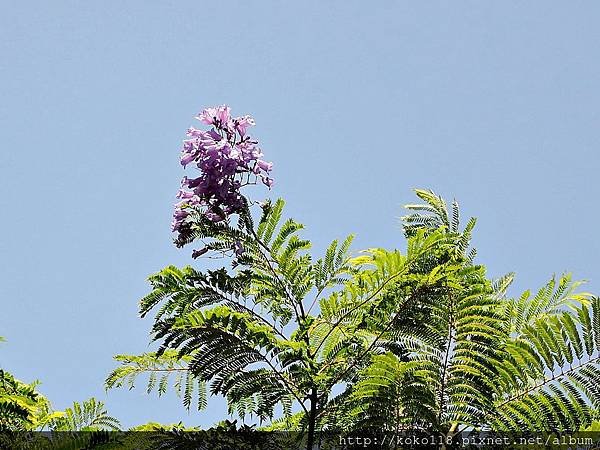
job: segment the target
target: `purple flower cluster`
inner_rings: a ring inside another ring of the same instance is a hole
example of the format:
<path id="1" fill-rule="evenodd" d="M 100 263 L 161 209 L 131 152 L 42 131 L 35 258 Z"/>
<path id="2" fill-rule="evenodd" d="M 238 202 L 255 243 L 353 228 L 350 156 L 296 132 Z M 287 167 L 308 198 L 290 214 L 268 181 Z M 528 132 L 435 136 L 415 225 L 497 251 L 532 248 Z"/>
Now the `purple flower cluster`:
<path id="1" fill-rule="evenodd" d="M 187 130 L 188 139 L 184 140 L 181 157 L 181 164 L 185 167 L 193 163 L 200 171 L 200 176 L 193 178 L 183 177 L 182 186 L 177 196 L 181 200 L 176 205 L 172 227 L 173 231 L 185 235 L 189 230 L 188 217 L 193 210 L 199 211 L 212 221 L 217 222 L 224 220 L 241 209 L 245 203 L 240 191 L 243 186 L 256 183 L 259 179 L 270 188 L 274 182 L 269 176 L 273 164 L 260 159 L 263 155 L 256 141 L 247 134 L 248 128 L 255 124 L 251 116 L 232 117 L 228 105 L 204 109 L 196 118 L 204 124 L 212 126 L 207 132 L 193 127 Z"/>

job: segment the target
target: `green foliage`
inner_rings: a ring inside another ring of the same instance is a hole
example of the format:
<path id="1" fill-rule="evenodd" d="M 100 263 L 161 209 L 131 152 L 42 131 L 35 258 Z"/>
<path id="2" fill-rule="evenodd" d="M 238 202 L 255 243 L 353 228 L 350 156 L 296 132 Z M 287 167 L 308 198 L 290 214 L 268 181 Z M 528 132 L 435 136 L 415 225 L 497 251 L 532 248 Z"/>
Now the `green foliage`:
<path id="1" fill-rule="evenodd" d="M 335 404 L 337 411 L 329 419 L 331 424 L 340 428 L 375 426 L 390 429 L 427 429 L 449 434 L 471 428 L 514 431 L 533 430 L 576 430 L 590 425 L 600 406 L 600 391 L 597 386 L 600 380 L 600 299 L 578 291 L 581 283 L 572 281 L 569 275 L 553 279 L 532 298 L 529 292 L 516 299 L 507 298 L 506 291 L 513 278 L 512 274 L 494 282 L 487 281 L 483 267 L 474 265 L 468 245 L 474 220 L 469 221 L 464 231 L 459 229 L 459 212 L 455 203 L 448 212 L 442 199 L 431 192 L 417 190 L 417 195 L 426 201 L 426 205 L 410 205 L 409 209 L 419 211 L 405 218 L 405 232 L 410 240 L 422 233 L 432 235 L 442 230 L 454 243 L 454 248 L 444 254 L 430 253 L 419 268 L 432 284 L 418 299 L 418 314 L 405 308 L 402 320 L 397 320 L 397 303 L 404 304 L 408 292 L 406 288 L 386 287 L 393 301 L 387 309 L 384 304 L 379 308 L 380 322 L 373 320 L 379 316 L 374 313 L 364 327 L 375 333 L 383 331 L 381 343 L 386 343 L 387 352 L 372 354 L 369 365 L 362 369 L 357 382 L 350 385 Z M 392 324 L 387 330 L 384 323 Z"/>
<path id="2" fill-rule="evenodd" d="M 0 430 L 7 431 L 23 431 L 41 429 L 50 424 L 61 413 L 53 413 L 48 400 L 36 390 L 38 383 L 36 382 L 29 384 L 24 383 L 18 380 L 11 374 L 0 368 Z"/>
<path id="3" fill-rule="evenodd" d="M 231 257 L 232 268 L 201 271 L 189 266 L 180 269 L 170 265 L 150 278 L 152 291 L 140 301 L 140 316 L 155 315 L 151 334 L 159 349 L 152 354 L 116 356 L 120 365 L 108 376 L 106 387 L 134 386 L 138 375 L 147 376 L 147 390 L 164 394 L 171 376 L 176 378 L 174 387 L 183 386 L 184 406 L 190 407 L 193 389 L 199 393 L 199 408 L 206 404 L 205 394 L 225 396 L 231 414 L 255 417 L 267 424 L 264 429 L 308 430 L 311 437 L 315 429 L 349 430 L 364 427 L 384 429 L 418 429 L 451 435 L 466 429 L 519 430 L 553 430 L 582 429 L 592 424 L 600 407 L 600 299 L 580 291 L 580 284 L 567 275 L 553 279 L 533 296 L 528 292 L 513 300 L 508 293 L 514 274 L 490 281 L 483 266 L 475 263 L 476 251 L 469 246 L 476 221 L 473 217 L 461 228 L 458 203 L 448 204 L 432 191 L 416 190 L 417 195 L 424 203 L 406 206 L 410 212 L 403 220 L 406 251 L 372 248 L 354 257 L 349 253 L 353 237 L 333 241 L 319 259 L 310 255 L 311 243 L 299 235 L 304 226 L 284 216 L 284 201 L 266 202 L 256 226 L 248 204 L 237 222 L 213 223 L 198 215 L 193 226 L 193 238 L 214 254 Z"/>
<path id="4" fill-rule="evenodd" d="M 46 430 L 55 431 L 86 431 L 119 430 L 119 421 L 108 414 L 103 403 L 92 398 L 81 403 L 74 402 L 72 407 L 68 408 L 64 411 L 53 411 L 50 402 L 41 394 L 37 391 L 38 381 L 28 384 L 20 381 L 7 371 L 0 369 L 0 431 L 9 432 L 40 431 Z"/>
<path id="5" fill-rule="evenodd" d="M 600 299 L 581 294 L 569 294 L 576 283 L 571 283 L 566 275 L 557 282 L 553 278 L 538 294 L 539 299 L 534 305 L 547 305 L 527 320 L 515 321 L 520 326 L 505 342 L 503 358 L 498 365 L 499 376 L 496 387 L 494 409 L 487 418 L 492 428 L 500 430 L 531 429 L 573 430 L 587 427 L 596 416 L 600 405 L 600 326 Z M 572 309 L 559 307 L 567 302 Z"/>
<path id="6" fill-rule="evenodd" d="M 110 416 L 106 410 L 104 403 L 93 398 L 91 398 L 80 403 L 73 401 L 73 405 L 65 410 L 60 417 L 54 420 L 52 424 L 53 431 L 89 431 L 112 430 L 119 430 L 120 424 L 118 420 Z"/>
<path id="7" fill-rule="evenodd" d="M 170 381 L 176 393 L 182 400 L 185 407 L 189 410 L 195 401 L 198 410 L 205 409 L 207 402 L 206 384 L 193 375 L 187 366 L 193 357 L 186 355 L 179 355 L 178 351 L 168 350 L 159 355 L 155 352 L 138 355 L 118 355 L 113 358 L 122 364 L 111 372 L 105 382 L 107 389 L 126 386 L 130 389 L 134 389 L 137 379 L 141 376 L 146 377 L 146 386 L 147 394 L 156 391 L 160 397 L 167 392 Z"/>
<path id="8" fill-rule="evenodd" d="M 294 403 L 308 413 L 305 405 L 307 392 L 314 387 L 330 389 L 323 375 L 341 353 L 333 350 L 338 334 L 328 336 L 313 334 L 325 322 L 311 311 L 342 288 L 357 270 L 349 255 L 352 237 L 331 243 L 323 257 L 314 261 L 307 251 L 312 244 L 298 235 L 303 226 L 292 219 L 282 219 L 284 202 L 279 200 L 272 204 L 264 204 L 261 218 L 255 228 L 249 208 L 236 224 L 215 224 L 199 217 L 195 226 L 196 237 L 203 238 L 205 247 L 217 252 L 227 253 L 235 244 L 241 246 L 245 251 L 233 259 L 234 271 L 224 269 L 201 272 L 191 267 L 180 269 L 170 266 L 149 278 L 153 289 L 140 303 L 140 314 L 144 316 L 154 311 L 153 337 L 161 343 L 157 353 L 139 356 L 123 355 L 116 357 L 121 364 L 107 379 L 107 387 L 133 386 L 133 380 L 142 373 L 181 371 L 202 386 L 206 385 L 211 394 L 225 396 L 231 412 L 243 417 L 250 414 L 262 420 L 272 420 L 276 406 L 280 407 L 285 417 L 291 417 Z M 150 374 L 149 390 L 154 389 Z"/>
<path id="9" fill-rule="evenodd" d="M 163 424 L 156 422 L 149 422 L 147 423 L 133 427 L 128 431 L 144 431 L 148 432 L 155 431 L 167 431 L 171 430 L 192 431 L 198 431 L 201 429 L 198 427 L 187 427 L 181 422 L 169 424 Z"/>

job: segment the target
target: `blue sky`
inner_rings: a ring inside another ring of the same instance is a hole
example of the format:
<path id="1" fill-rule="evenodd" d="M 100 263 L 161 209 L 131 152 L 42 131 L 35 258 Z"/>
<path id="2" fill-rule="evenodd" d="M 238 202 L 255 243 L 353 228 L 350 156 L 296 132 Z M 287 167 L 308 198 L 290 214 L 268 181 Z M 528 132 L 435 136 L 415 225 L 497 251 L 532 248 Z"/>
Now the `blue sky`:
<path id="1" fill-rule="evenodd" d="M 0 334 L 9 340 L 0 346 L 0 364 L 24 380 L 41 379 L 41 389 L 58 408 L 96 395 L 125 426 L 154 421 L 209 425 L 222 417 L 223 402 L 212 400 L 209 411 L 187 414 L 173 395 L 158 400 L 143 390 L 103 392 L 103 379 L 113 366 L 113 354 L 146 352 L 150 321 L 137 318 L 137 300 L 149 290 L 145 278 L 165 265 L 190 263 L 189 250 L 178 250 L 172 245 L 169 227 L 174 199 L 183 172 L 178 162 L 180 142 L 195 113 L 206 106 L 228 103 L 236 114 L 252 114 L 258 122 L 253 134 L 260 140 L 267 158 L 275 162 L 273 195 L 287 198 L 288 213 L 304 223 L 317 251 L 333 238 L 357 233 L 355 249 L 377 246 L 404 246 L 398 223 L 403 204 L 414 201 L 410 188 L 425 187 L 460 201 L 464 215 L 478 216 L 475 244 L 493 276 L 516 270 L 515 292 L 542 285 L 552 274 L 571 270 L 576 278 L 590 280 L 588 290 L 600 291 L 598 222 L 600 113 L 599 3 L 595 2 L 467 2 L 337 1 L 333 2 L 75 1 L 24 1 L 4 3 L 0 17 L 0 226 Z"/>

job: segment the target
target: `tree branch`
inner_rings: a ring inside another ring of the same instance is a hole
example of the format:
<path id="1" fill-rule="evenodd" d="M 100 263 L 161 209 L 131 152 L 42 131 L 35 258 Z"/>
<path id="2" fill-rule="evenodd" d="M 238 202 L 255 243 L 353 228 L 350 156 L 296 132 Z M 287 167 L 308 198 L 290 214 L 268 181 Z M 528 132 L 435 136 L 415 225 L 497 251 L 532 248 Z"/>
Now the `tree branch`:
<path id="1" fill-rule="evenodd" d="M 400 307 L 394 315 L 388 324 L 376 337 L 373 341 L 358 357 L 354 359 L 352 363 L 348 365 L 346 369 L 332 381 L 331 380 L 329 384 L 325 390 L 326 391 L 332 387 L 338 382 L 352 369 L 372 350 L 379 341 L 384 334 L 391 328 L 398 317 L 405 307 L 416 298 L 418 293 L 420 293 L 421 288 L 417 288 L 411 295 Z M 319 400 L 323 398 L 322 394 Z"/>
<path id="2" fill-rule="evenodd" d="M 518 400 L 536 390 L 537 390 L 574 372 L 589 364 L 592 364 L 600 362 L 600 355 L 599 355 L 584 362 L 571 367 L 566 371 L 561 370 L 561 372 L 545 379 L 541 382 L 521 391 L 498 404 L 494 405 L 494 411 L 497 411 L 501 408 L 514 401 Z M 493 414 L 493 412 L 489 412 L 482 417 L 483 420 Z"/>

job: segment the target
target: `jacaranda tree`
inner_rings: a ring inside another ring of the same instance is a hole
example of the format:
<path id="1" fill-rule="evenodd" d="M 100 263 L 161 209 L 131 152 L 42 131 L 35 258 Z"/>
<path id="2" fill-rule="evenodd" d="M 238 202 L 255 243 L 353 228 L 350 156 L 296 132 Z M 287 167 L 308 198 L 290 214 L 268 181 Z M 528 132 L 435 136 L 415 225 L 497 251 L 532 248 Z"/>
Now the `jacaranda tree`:
<path id="1" fill-rule="evenodd" d="M 510 274 L 494 282 L 487 281 L 483 267 L 473 264 L 474 251 L 461 244 L 451 256 L 456 272 L 450 283 L 443 282 L 437 290 L 421 297 L 417 311 L 404 310 L 401 320 L 396 320 L 397 311 L 393 301 L 372 317 L 382 317 L 369 325 L 373 333 L 383 332 L 379 351 L 373 353 L 368 364 L 360 373 L 358 382 L 351 384 L 340 398 L 338 411 L 330 418 L 331 425 L 340 428 L 375 427 L 394 430 L 410 429 L 440 432 L 449 436 L 467 430 L 519 431 L 528 430 L 560 431 L 586 429 L 597 416 L 600 404 L 600 299 L 578 290 L 581 283 L 573 282 L 568 275 L 550 281 L 533 296 L 528 291 L 515 300 L 505 294 L 514 276 Z M 407 238 L 420 230 L 435 234 L 441 229 L 450 234 L 468 236 L 475 222 L 471 219 L 463 232 L 459 230 L 457 204 L 449 212 L 444 201 L 430 192 L 416 191 L 426 203 L 407 207 L 417 211 L 403 219 Z M 406 296 L 401 290 L 392 294 L 397 302 Z"/>
<path id="2" fill-rule="evenodd" d="M 475 252 L 469 248 L 474 218 L 461 231 L 456 204 L 449 211 L 442 199 L 428 191 L 416 191 L 425 204 L 408 206 L 415 212 L 404 219 L 406 250 L 371 249 L 352 257 L 350 251 L 352 236 L 332 242 L 321 257 L 310 254 L 311 242 L 301 236 L 302 224 L 284 216 L 284 200 L 255 201 L 245 194 L 246 187 L 261 183 L 272 188 L 272 164 L 264 160 L 257 141 L 247 134 L 254 122 L 250 116 L 232 117 L 227 106 L 205 109 L 197 117 L 208 129 L 189 128 L 180 163 L 198 170 L 196 178 L 184 177 L 172 224 L 177 247 L 193 244 L 192 258 L 221 258 L 228 264 L 216 270 L 169 266 L 150 277 L 152 291 L 140 301 L 140 316 L 153 315 L 152 338 L 158 345 L 157 351 L 139 355 L 117 355 L 120 365 L 107 377 L 107 387 L 134 386 L 138 375 L 147 375 L 147 391 L 167 392 L 170 380 L 189 409 L 195 396 L 199 409 L 205 407 L 207 395 L 223 395 L 232 414 L 255 417 L 270 429 L 306 430 L 306 448 L 312 449 L 317 430 L 374 426 L 392 429 L 419 429 L 441 431 L 450 435 L 466 428 L 510 429 L 543 424 L 552 428 L 585 427 L 595 415 L 600 398 L 594 383 L 600 380 L 595 366 L 600 339 L 597 299 L 573 291 L 577 286 L 565 278 L 544 288 L 537 296 L 511 300 L 505 295 L 511 276 L 494 281 L 487 278 L 484 267 L 474 263 Z"/>

